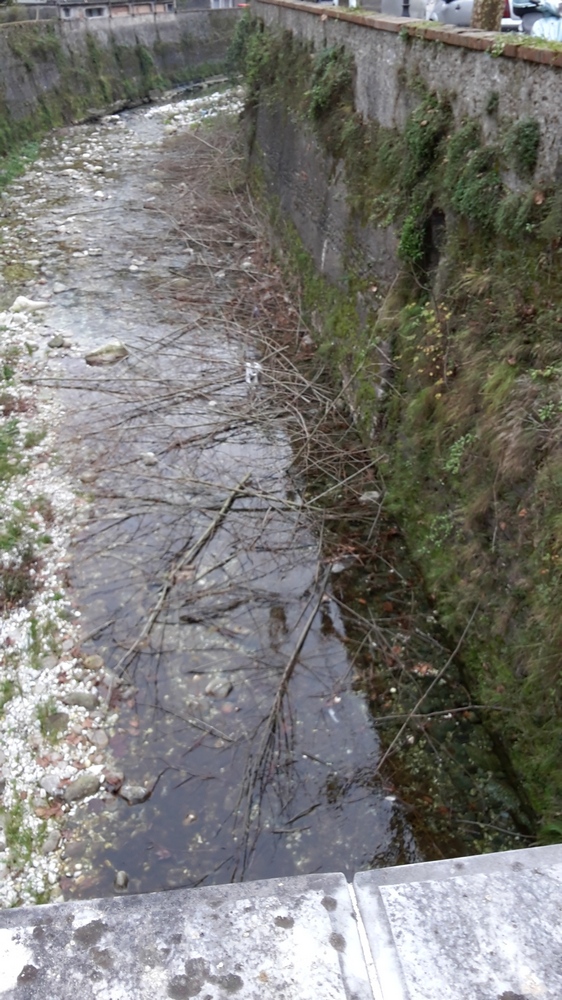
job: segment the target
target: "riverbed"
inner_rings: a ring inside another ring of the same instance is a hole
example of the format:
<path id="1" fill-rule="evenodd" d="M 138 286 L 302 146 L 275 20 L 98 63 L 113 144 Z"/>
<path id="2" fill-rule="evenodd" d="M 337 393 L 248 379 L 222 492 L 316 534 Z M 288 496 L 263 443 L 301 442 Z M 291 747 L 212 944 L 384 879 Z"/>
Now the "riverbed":
<path id="1" fill-rule="evenodd" d="M 63 594 L 79 625 L 63 650 L 55 644 L 47 663 L 74 690 L 93 693 L 95 699 L 61 724 L 56 740 L 70 740 L 78 756 L 77 771 L 98 776 L 95 793 L 65 801 L 73 764 L 50 750 L 38 750 L 52 784 L 42 788 L 60 834 L 48 883 L 66 899 L 325 871 L 353 871 L 529 842 L 519 801 L 466 690 L 415 569 L 409 565 L 397 527 L 388 520 L 376 463 L 358 439 L 341 393 L 318 361 L 314 332 L 307 327 L 245 184 L 244 153 L 236 123 L 241 95 L 230 93 L 142 109 L 63 131 L 46 139 L 36 160 L 8 192 L 3 230 L 4 301 L 9 304 L 18 293 L 40 302 L 32 350 L 45 366 L 31 372 L 28 382 L 62 409 L 49 459 L 75 493 Z M 68 703 L 53 699 L 50 716 L 68 714 Z"/>

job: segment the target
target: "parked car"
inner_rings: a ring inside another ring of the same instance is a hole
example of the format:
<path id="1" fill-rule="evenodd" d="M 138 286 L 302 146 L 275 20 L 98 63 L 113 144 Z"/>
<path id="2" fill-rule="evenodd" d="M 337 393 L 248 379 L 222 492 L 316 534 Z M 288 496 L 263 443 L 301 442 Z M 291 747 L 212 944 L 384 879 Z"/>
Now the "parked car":
<path id="1" fill-rule="evenodd" d="M 426 19 L 459 26 L 469 27 L 471 23 L 473 7 L 473 0 L 429 0 L 426 9 Z M 515 0 L 504 0 L 504 11 L 501 24 L 501 31 L 522 31 L 521 17 L 517 16 L 514 10 Z"/>
<path id="2" fill-rule="evenodd" d="M 471 23 L 473 4 L 473 0 L 405 0 L 382 0 L 382 13 L 398 16 L 408 16 L 414 19 L 431 20 L 462 27 L 469 27 Z M 505 0 L 504 11 L 501 26 L 502 31 L 522 31 L 522 18 L 515 13 L 516 0 Z"/>

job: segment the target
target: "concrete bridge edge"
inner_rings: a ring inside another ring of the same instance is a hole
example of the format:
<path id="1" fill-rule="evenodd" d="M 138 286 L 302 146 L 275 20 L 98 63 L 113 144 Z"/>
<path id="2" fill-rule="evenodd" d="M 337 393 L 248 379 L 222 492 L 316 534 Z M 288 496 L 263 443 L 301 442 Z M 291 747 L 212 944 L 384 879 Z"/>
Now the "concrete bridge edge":
<path id="1" fill-rule="evenodd" d="M 0 999 L 29 1000 L 50 995 L 57 1000 L 74 1000 L 78 990 L 83 1000 L 133 1000 L 196 997 L 220 1000 L 236 994 L 245 1000 L 272 997 L 285 1000 L 492 1000 L 559 1000 L 562 995 L 562 845 L 359 872 L 350 885 L 342 874 L 320 874 L 11 909 L 0 911 Z"/>

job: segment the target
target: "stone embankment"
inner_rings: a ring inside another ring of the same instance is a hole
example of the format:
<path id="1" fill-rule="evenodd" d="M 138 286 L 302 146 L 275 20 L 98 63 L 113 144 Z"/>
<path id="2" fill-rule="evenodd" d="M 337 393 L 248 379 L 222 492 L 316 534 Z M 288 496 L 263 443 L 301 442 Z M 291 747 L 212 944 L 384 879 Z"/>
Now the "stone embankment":
<path id="1" fill-rule="evenodd" d="M 560 505 L 562 498 L 561 212 L 559 146 L 562 49 L 556 45 L 530 46 L 526 37 L 492 35 L 280 0 L 255 0 L 237 40 L 250 87 L 249 138 L 260 189 L 268 191 L 286 241 L 303 276 L 306 311 L 355 411 L 365 437 L 385 453 L 386 506 L 398 517 L 446 633 L 461 643 L 466 681 L 491 730 L 505 739 L 531 804 L 544 819 L 543 837 L 559 837 L 562 832 L 562 783 L 559 770 L 561 621 L 556 609 L 562 599 Z"/>
<path id="2" fill-rule="evenodd" d="M 106 109 L 116 102 L 134 104 L 171 85 L 202 79 L 222 71 L 227 51 L 239 12 L 235 9 L 201 10 L 132 16 L 43 21 L 0 24 L 0 157 L 12 154 L 18 142 L 27 141 L 53 127 L 80 120 L 92 110 Z"/>

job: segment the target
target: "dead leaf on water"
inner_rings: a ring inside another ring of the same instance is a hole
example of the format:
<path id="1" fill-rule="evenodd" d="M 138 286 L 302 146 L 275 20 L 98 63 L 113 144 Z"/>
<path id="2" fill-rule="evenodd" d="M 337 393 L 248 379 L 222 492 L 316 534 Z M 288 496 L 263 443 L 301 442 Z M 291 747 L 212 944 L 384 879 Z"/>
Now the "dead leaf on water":
<path id="1" fill-rule="evenodd" d="M 432 664 L 425 662 L 421 662 L 411 667 L 411 672 L 419 676 L 428 676 L 432 677 L 437 675 L 438 671 Z"/>
<path id="2" fill-rule="evenodd" d="M 46 819 L 56 817 L 62 815 L 62 805 L 58 802 L 51 804 L 53 805 L 36 807 L 35 813 L 39 818 Z"/>

